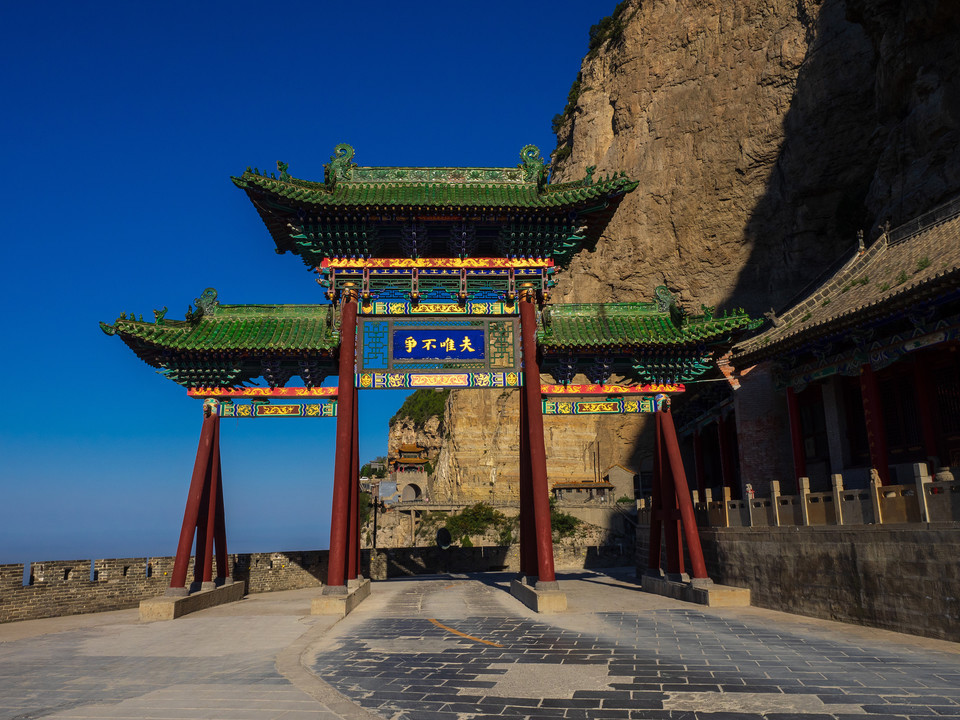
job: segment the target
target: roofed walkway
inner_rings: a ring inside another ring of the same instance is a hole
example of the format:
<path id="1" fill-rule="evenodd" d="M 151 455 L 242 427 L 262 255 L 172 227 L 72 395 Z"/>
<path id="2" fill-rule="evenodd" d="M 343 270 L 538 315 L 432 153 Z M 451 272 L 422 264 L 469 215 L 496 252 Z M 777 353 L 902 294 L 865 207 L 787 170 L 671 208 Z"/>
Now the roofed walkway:
<path id="1" fill-rule="evenodd" d="M 587 571 L 561 577 L 571 611 L 557 616 L 536 616 L 506 593 L 507 574 L 458 575 L 376 583 L 372 597 L 340 623 L 307 615 L 315 589 L 262 594 L 170 622 L 139 624 L 135 610 L 0 625 L 0 718 L 227 718 L 234 720 L 333 718 L 476 718 L 503 717 L 751 719 L 791 720 L 928 718 L 960 715 L 960 645 L 755 609 L 709 609 L 642 593 L 631 583 L 632 569 L 602 574 Z"/>

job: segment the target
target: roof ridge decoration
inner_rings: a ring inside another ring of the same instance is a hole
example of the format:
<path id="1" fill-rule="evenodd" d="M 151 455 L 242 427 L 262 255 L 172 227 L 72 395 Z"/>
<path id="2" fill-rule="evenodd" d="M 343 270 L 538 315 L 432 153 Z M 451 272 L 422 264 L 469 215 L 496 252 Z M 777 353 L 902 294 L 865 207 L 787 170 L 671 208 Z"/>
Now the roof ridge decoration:
<path id="1" fill-rule="evenodd" d="M 352 169 L 358 167 L 352 160 L 355 154 L 354 148 L 350 145 L 346 143 L 340 143 L 335 146 L 334 153 L 330 158 L 330 162 L 324 165 L 325 175 L 325 182 L 328 187 L 332 187 L 341 179 L 346 180 L 353 179 L 349 175 Z"/>
<path id="2" fill-rule="evenodd" d="M 520 153 L 521 163 L 518 167 L 523 171 L 526 182 L 536 183 L 538 188 L 542 188 L 546 183 L 547 179 L 547 167 L 544 161 L 541 157 L 539 148 L 532 144 L 528 144 L 522 148 Z"/>
<path id="3" fill-rule="evenodd" d="M 188 310 L 185 314 L 185 319 L 190 322 L 195 322 L 207 314 L 212 314 L 219 304 L 217 298 L 218 294 L 215 288 L 209 287 L 204 290 L 200 297 L 195 298 L 196 310 L 194 310 L 192 305 L 188 305 Z"/>

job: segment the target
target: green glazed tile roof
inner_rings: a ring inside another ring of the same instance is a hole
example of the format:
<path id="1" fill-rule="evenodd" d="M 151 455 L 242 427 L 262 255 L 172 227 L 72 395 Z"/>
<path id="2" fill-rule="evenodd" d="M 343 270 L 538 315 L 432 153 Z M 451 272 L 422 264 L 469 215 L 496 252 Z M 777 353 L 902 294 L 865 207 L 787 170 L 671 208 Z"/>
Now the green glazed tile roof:
<path id="1" fill-rule="evenodd" d="M 192 351 L 200 353 L 211 351 L 225 351 L 278 352 L 331 350 L 337 347 L 340 338 L 332 326 L 332 307 L 328 305 L 218 305 L 195 320 L 148 322 L 121 317 L 111 326 L 106 326 L 105 332 L 152 346 L 173 351 Z"/>
<path id="2" fill-rule="evenodd" d="M 520 184 L 465 184 L 442 182 L 402 183 L 369 183 L 339 182 L 331 188 L 295 179 L 280 180 L 245 172 L 241 177 L 232 179 L 237 186 L 246 189 L 257 188 L 275 197 L 312 205 L 347 206 L 419 206 L 436 207 L 545 208 L 574 206 L 632 190 L 639 184 L 624 177 L 610 178 L 589 186 L 569 187 L 553 189 L 548 186 L 541 190 L 536 183 Z"/>
<path id="3" fill-rule="evenodd" d="M 930 212 L 928 223 L 911 234 L 910 230 L 920 225 L 925 216 L 881 236 L 870 245 L 852 256 L 843 266 L 806 297 L 781 314 L 773 327 L 738 344 L 734 349 L 733 360 L 742 364 L 793 351 L 820 338 L 842 335 L 869 322 L 875 323 L 909 312 L 918 312 L 923 308 L 955 297 L 960 287 L 960 198 Z"/>
<path id="4" fill-rule="evenodd" d="M 715 318 L 709 315 L 693 316 L 673 315 L 680 322 L 677 326 L 668 309 L 660 310 L 656 303 L 605 303 L 601 304 L 574 304 L 550 306 L 544 311 L 542 325 L 538 333 L 538 341 L 544 348 L 554 350 L 585 348 L 602 348 L 708 344 L 726 339 L 733 331 L 749 329 L 759 325 L 759 321 L 752 321 L 742 310 Z"/>
<path id="5" fill-rule="evenodd" d="M 286 164 L 278 162 L 279 177 L 248 168 L 241 176 L 231 178 L 236 185 L 251 194 L 304 205 L 357 207 L 378 206 L 471 207 L 526 209 L 572 207 L 632 191 L 639 184 L 620 174 L 594 182 L 590 175 L 582 181 L 553 185 L 546 183 L 546 168 L 536 148 L 527 145 L 521 153 L 521 165 L 511 168 L 360 167 L 351 162 L 354 152 L 349 145 L 338 145 L 330 163 L 325 166 L 325 182 L 315 182 L 294 178 L 286 172 Z"/>

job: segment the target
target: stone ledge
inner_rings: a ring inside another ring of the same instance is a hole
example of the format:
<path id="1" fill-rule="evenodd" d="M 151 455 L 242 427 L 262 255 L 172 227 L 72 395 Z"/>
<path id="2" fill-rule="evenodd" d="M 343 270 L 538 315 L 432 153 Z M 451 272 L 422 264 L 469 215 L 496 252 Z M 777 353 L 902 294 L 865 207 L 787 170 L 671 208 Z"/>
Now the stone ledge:
<path id="1" fill-rule="evenodd" d="M 237 581 L 230 584 L 226 584 L 209 590 L 202 590 L 183 597 L 163 596 L 145 599 L 140 602 L 139 609 L 139 620 L 144 621 L 150 621 L 171 620 L 196 611 L 239 600 L 245 595 L 245 582 Z"/>
<path id="2" fill-rule="evenodd" d="M 701 585 L 696 582 L 680 582 L 644 575 L 642 579 L 642 589 L 647 592 L 677 599 L 682 601 L 714 607 L 746 607 L 751 605 L 749 588 L 741 588 L 716 584 L 709 582 Z"/>
<path id="3" fill-rule="evenodd" d="M 311 614 L 344 617 L 359 605 L 371 592 L 371 581 L 365 577 L 356 586 L 348 588 L 347 595 L 321 595 L 312 599 L 311 604 Z"/>
<path id="4" fill-rule="evenodd" d="M 511 582 L 510 590 L 512 595 L 519 600 L 526 606 L 538 613 L 548 614 L 565 612 L 567 608 L 567 600 L 564 592 L 557 590 L 539 590 L 514 578 Z"/>

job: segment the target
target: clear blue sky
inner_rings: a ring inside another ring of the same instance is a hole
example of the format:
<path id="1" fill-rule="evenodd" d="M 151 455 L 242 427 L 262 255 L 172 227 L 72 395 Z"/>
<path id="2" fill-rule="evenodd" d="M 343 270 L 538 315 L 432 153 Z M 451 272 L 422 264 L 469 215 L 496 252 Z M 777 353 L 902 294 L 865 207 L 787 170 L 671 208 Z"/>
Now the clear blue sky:
<path id="1" fill-rule="evenodd" d="M 200 404 L 140 361 L 118 338 L 102 335 L 97 322 L 167 306 L 177 320 L 205 287 L 213 286 L 224 303 L 320 303 L 321 290 L 297 257 L 275 255 L 272 241 L 248 200 L 228 179 L 249 166 L 274 170 L 277 159 L 287 161 L 292 175 L 317 180 L 336 143 L 350 142 L 361 165 L 515 165 L 522 145 L 535 142 L 546 156 L 554 145 L 550 121 L 563 107 L 587 46 L 588 27 L 613 10 L 614 2 L 488 0 L 482 3 L 428 2 L 6 3 L 0 11 L 0 121 L 4 326 L 0 370 L 5 382 L 0 431 L 0 562 L 174 554 L 201 422 Z M 222 444 L 229 549 L 238 552 L 327 548 L 335 421 L 321 419 L 224 420 Z M 387 422 L 405 394 L 370 390 L 361 394 L 361 460 L 386 453 Z"/>

